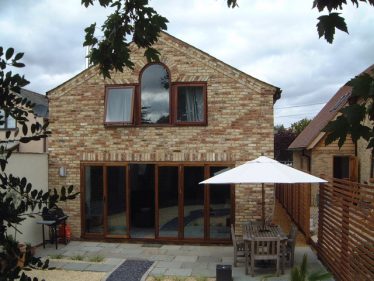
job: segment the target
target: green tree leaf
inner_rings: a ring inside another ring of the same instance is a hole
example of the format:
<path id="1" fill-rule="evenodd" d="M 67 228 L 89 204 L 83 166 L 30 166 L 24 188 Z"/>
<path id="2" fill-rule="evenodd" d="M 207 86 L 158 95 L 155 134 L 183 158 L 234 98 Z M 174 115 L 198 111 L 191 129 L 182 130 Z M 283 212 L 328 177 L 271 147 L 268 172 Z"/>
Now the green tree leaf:
<path id="1" fill-rule="evenodd" d="M 354 97 L 359 97 L 364 99 L 365 100 L 369 97 L 374 95 L 374 81 L 372 77 L 367 73 L 364 73 L 364 74 L 357 76 L 346 83 L 347 86 L 351 86 L 352 87 L 352 91 L 351 96 Z"/>
<path id="2" fill-rule="evenodd" d="M 16 61 L 22 59 L 24 55 L 24 53 L 20 52 L 22 53 L 17 53 L 14 59 Z"/>
<path id="3" fill-rule="evenodd" d="M 320 38 L 323 36 L 330 44 L 332 43 L 334 39 L 335 29 L 336 28 L 347 33 L 348 33 L 347 24 L 346 26 L 345 20 L 344 18 L 339 16 L 341 14 L 337 13 L 330 13 L 330 14 L 318 17 L 319 22 L 317 24 L 317 30 Z"/>
<path id="4" fill-rule="evenodd" d="M 5 55 L 6 60 L 10 60 L 14 53 L 14 48 L 8 48 Z"/>

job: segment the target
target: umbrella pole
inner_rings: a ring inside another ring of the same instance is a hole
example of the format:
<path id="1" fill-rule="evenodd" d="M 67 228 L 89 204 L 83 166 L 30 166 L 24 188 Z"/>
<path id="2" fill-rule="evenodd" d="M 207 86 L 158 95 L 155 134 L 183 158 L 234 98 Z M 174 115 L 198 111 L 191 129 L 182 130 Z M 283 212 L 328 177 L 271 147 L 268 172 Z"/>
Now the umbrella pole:
<path id="1" fill-rule="evenodd" d="M 265 228 L 265 194 L 264 183 L 262 183 L 262 224 L 264 230 Z"/>

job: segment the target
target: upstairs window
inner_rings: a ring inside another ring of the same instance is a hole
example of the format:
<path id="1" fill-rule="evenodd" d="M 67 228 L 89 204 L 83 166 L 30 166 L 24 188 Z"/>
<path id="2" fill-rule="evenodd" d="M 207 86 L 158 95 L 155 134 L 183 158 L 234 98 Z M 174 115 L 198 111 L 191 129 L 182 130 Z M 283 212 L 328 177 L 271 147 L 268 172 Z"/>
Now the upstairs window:
<path id="1" fill-rule="evenodd" d="M 195 85 L 177 85 L 175 94 L 176 100 L 176 123 L 185 124 L 193 123 L 192 124 L 204 123 L 206 119 L 205 117 L 206 107 L 206 97 L 205 93 L 206 89 L 205 85 L 201 84 L 197 84 Z"/>
<path id="2" fill-rule="evenodd" d="M 112 124 L 133 124 L 133 115 L 135 87 L 123 87 L 119 88 L 109 87 L 106 93 L 106 106 L 105 119 L 105 123 L 109 125 Z"/>
<path id="3" fill-rule="evenodd" d="M 16 129 L 16 120 L 11 116 L 5 117 L 5 114 L 3 110 L 0 110 L 0 117 L 1 115 L 0 122 L 0 129 L 7 130 L 9 130 Z"/>
<path id="4" fill-rule="evenodd" d="M 139 83 L 126 85 L 112 85 L 106 87 L 105 102 L 104 125 L 111 126 L 169 126 L 173 125 L 178 126 L 203 126 L 207 124 L 207 86 L 205 82 L 175 82 L 171 83 L 170 74 L 166 66 L 160 63 L 152 63 L 145 66 L 141 72 L 139 78 Z"/>
<path id="5" fill-rule="evenodd" d="M 141 87 L 140 91 L 141 99 L 141 124 L 170 124 L 170 83 L 169 74 L 167 70 L 164 65 L 158 64 L 149 64 L 143 71 L 141 75 Z"/>

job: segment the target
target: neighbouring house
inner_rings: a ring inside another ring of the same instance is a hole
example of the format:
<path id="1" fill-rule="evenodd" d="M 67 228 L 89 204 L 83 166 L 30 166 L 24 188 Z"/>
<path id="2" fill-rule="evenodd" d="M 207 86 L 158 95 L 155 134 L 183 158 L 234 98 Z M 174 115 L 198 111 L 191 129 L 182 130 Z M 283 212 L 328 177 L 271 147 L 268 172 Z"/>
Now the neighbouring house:
<path id="1" fill-rule="evenodd" d="M 30 123 L 37 121 L 38 122 L 43 125 L 48 118 L 48 98 L 44 95 L 25 89 L 21 89 L 19 95 L 22 98 L 26 98 L 35 105 L 34 106 L 33 109 L 35 116 L 30 115 L 28 116 Z M 27 142 L 29 143 L 21 143 L 17 141 L 12 142 L 7 144 L 7 148 L 17 152 L 28 153 L 43 153 L 47 151 L 46 139 L 40 139 L 42 140 Z M 5 140 L 5 132 L 9 130 L 13 132 L 17 131 L 22 129 L 13 117 L 9 116 L 5 121 L 5 124 L 1 125 L 0 130 L 0 138 Z M 29 135 L 31 135 L 31 131 L 29 129 Z"/>
<path id="2" fill-rule="evenodd" d="M 305 170 L 315 175 L 325 175 L 336 178 L 347 179 L 364 183 L 369 183 L 373 175 L 373 154 L 371 149 L 366 149 L 367 143 L 361 140 L 355 145 L 349 136 L 341 148 L 338 147 L 337 141 L 329 145 L 325 146 L 325 140 L 326 134 L 322 131 L 329 121 L 333 120 L 339 115 L 338 111 L 346 105 L 351 94 L 352 87 L 344 85 L 337 92 L 327 103 L 311 122 L 290 145 L 289 149 L 293 151 L 293 155 L 294 167 Z M 316 205 L 318 190 L 318 185 L 312 186 L 312 205 Z M 364 71 L 368 73 L 374 69 L 374 64 Z"/>
<path id="3" fill-rule="evenodd" d="M 7 144 L 7 149 L 12 149 L 12 154 L 8 161 L 5 172 L 20 177 L 25 177 L 32 186 L 36 189 L 46 191 L 48 190 L 48 156 L 46 152 L 47 147 L 45 138 L 37 141 L 33 141 L 26 143 L 21 143 L 17 141 L 13 141 Z M 36 221 L 41 219 L 37 217 L 35 218 L 26 218 L 18 228 L 19 232 L 17 232 L 10 228 L 8 231 L 9 234 L 17 238 L 17 240 L 29 243 L 36 246 L 42 242 L 42 236 L 41 227 L 35 223 Z M 42 126 L 48 118 L 48 100 L 46 96 L 25 89 L 21 89 L 19 97 L 26 98 L 34 104 L 33 110 L 36 116 L 29 114 L 29 125 L 35 122 L 34 117 Z M 9 130 L 12 132 L 11 137 L 22 128 L 12 117 L 8 117 L 5 121 L 5 123 L 0 129 L 0 139 L 5 140 L 5 133 Z"/>
<path id="4" fill-rule="evenodd" d="M 280 89 L 257 79 L 166 33 L 162 33 L 155 46 L 161 55 L 159 63 L 147 63 L 143 50 L 132 47 L 132 60 L 135 64 L 134 69 L 111 73 L 111 79 L 104 79 L 95 66 L 90 67 L 47 93 L 50 103 L 50 128 L 53 134 L 49 139 L 49 182 L 52 187 L 72 184 L 81 192 L 79 198 L 62 206 L 68 215 L 73 237 L 102 239 L 107 238 L 146 239 L 162 241 L 205 242 L 224 242 L 230 240 L 230 224 L 235 223 L 239 229 L 242 222 L 261 217 L 261 188 L 229 185 L 213 186 L 199 185 L 199 182 L 225 169 L 255 158 L 262 154 L 273 157 L 273 105 L 280 96 Z M 273 191 L 269 188 L 266 193 L 267 211 L 270 215 L 274 200 Z"/>

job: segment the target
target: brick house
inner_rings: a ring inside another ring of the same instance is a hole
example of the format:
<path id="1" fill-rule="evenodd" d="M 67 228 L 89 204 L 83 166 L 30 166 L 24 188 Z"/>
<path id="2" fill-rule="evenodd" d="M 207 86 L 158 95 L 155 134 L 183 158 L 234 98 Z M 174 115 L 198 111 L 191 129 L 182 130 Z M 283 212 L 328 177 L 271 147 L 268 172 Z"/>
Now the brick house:
<path id="1" fill-rule="evenodd" d="M 48 92 L 50 111 L 50 128 L 53 133 L 49 140 L 49 183 L 53 188 L 71 183 L 82 192 L 79 198 L 62 206 L 69 215 L 69 222 L 72 226 L 73 236 L 85 238 L 115 238 L 148 239 L 161 241 L 208 242 L 224 242 L 230 240 L 230 224 L 234 222 L 239 226 L 241 222 L 261 216 L 261 190 L 256 186 L 251 187 L 223 185 L 219 187 L 202 186 L 197 183 L 223 169 L 237 165 L 262 154 L 273 157 L 273 105 L 280 96 L 280 89 L 246 74 L 230 66 L 202 51 L 166 33 L 162 33 L 156 47 L 161 53 L 160 63 L 147 63 L 142 50 L 133 47 L 132 59 L 135 64 L 134 70 L 127 69 L 122 73 L 111 73 L 111 79 L 103 79 L 96 67 L 90 67 L 64 83 Z M 273 191 L 269 189 L 267 193 L 267 209 L 270 214 L 273 201 Z"/>
<path id="2" fill-rule="evenodd" d="M 34 104 L 33 110 L 36 116 L 29 115 L 30 124 L 34 122 L 33 117 L 38 122 L 43 125 L 48 117 L 48 100 L 46 96 L 32 91 L 21 88 L 19 95 L 20 98 L 25 98 Z M 40 139 L 42 140 L 27 142 L 29 143 L 21 143 L 17 141 L 12 142 L 7 144 L 8 148 L 16 152 L 25 153 L 42 153 L 46 152 L 47 148 L 47 144 L 46 139 Z M 5 139 L 6 131 L 10 130 L 13 133 L 22 130 L 22 128 L 16 121 L 13 117 L 9 116 L 5 121 L 4 124 L 0 125 L 0 139 Z M 28 133 L 31 135 L 31 132 Z"/>
<path id="3" fill-rule="evenodd" d="M 338 111 L 348 103 L 352 88 L 349 86 L 343 85 L 309 124 L 290 145 L 289 149 L 293 151 L 293 157 L 294 167 L 300 169 L 305 170 L 313 174 L 318 175 L 324 174 L 330 177 L 349 179 L 353 181 L 359 181 L 363 183 L 371 183 L 373 176 L 373 156 L 372 151 L 366 149 L 367 143 L 361 140 L 355 145 L 349 136 L 341 148 L 338 147 L 337 141 L 329 145 L 325 146 L 325 132 L 322 131 L 329 121 L 333 120 L 338 116 Z M 312 205 L 316 203 L 316 198 L 318 191 L 318 185 L 313 185 L 312 190 Z M 364 71 L 368 73 L 374 69 L 374 64 Z"/>

